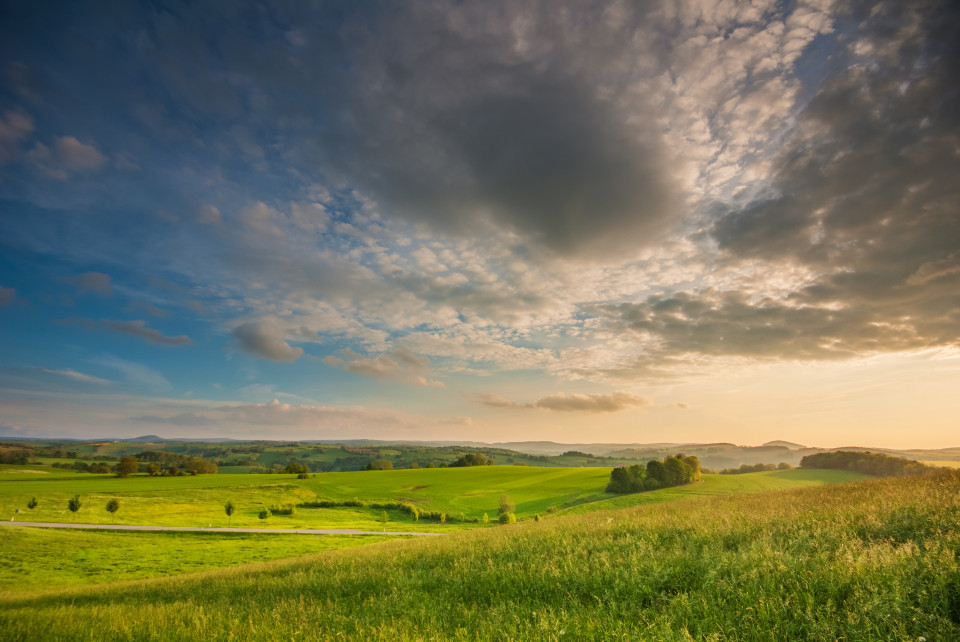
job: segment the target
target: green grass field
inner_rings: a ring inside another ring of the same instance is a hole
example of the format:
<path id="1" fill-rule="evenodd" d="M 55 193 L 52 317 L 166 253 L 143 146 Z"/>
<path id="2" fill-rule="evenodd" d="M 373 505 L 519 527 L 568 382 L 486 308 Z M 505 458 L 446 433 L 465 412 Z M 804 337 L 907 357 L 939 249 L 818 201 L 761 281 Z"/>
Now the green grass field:
<path id="1" fill-rule="evenodd" d="M 862 479 L 857 474 L 832 471 L 789 470 L 745 475 L 705 475 L 703 483 L 626 496 L 613 495 L 603 491 L 609 479 L 610 468 L 558 468 L 486 466 L 482 467 L 324 473 L 301 480 L 292 475 L 206 475 L 175 477 L 135 476 L 123 479 L 110 475 L 77 474 L 67 471 L 31 473 L 24 467 L 9 467 L 0 474 L 0 520 L 84 523 L 106 523 L 214 527 L 233 526 L 286 528 L 337 528 L 380 529 L 380 510 L 369 508 L 300 508 L 293 516 L 272 516 L 264 521 L 258 518 L 261 509 L 272 505 L 308 502 L 320 499 L 410 502 L 425 510 L 445 512 L 452 519 L 446 524 L 423 520 L 416 522 L 400 511 L 388 511 L 390 520 L 405 530 L 447 532 L 481 525 L 458 522 L 459 517 L 495 519 L 500 495 L 507 494 L 515 503 L 519 520 L 562 510 L 583 511 L 634 505 L 700 495 L 718 495 L 790 488 L 805 485 Z M 104 509 L 110 498 L 120 499 L 120 509 L 113 518 Z M 79 494 L 83 506 L 74 514 L 67 509 L 68 499 Z M 228 520 L 223 507 L 228 500 L 236 504 L 237 512 Z M 40 504 L 31 512 L 26 505 L 35 496 Z"/>
<path id="2" fill-rule="evenodd" d="M 263 534 L 233 533 L 103 531 L 16 527 L 3 527 L 3 545 L 0 549 L 0 597 L 7 597 L 54 588 L 87 584 L 108 583 L 186 573 L 271 560 L 291 558 L 306 554 L 371 544 L 393 538 L 389 536 L 337 535 L 333 536 L 293 535 L 279 537 Z"/>
<path id="3" fill-rule="evenodd" d="M 0 596 L 0 630 L 6 639 L 51 640 L 497 639 L 508 640 L 554 639 L 915 640 L 960 640 L 960 471 L 945 471 L 935 476 L 885 479 L 737 495 L 699 497 L 452 534 L 448 537 L 398 541 L 176 577 L 101 585 L 54 588 L 38 594 Z"/>

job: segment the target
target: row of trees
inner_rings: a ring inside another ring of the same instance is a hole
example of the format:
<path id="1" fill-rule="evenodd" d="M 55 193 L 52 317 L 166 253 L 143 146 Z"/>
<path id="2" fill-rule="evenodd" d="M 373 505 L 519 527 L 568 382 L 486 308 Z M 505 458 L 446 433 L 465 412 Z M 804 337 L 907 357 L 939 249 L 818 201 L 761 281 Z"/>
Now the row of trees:
<path id="1" fill-rule="evenodd" d="M 832 469 L 845 470 L 880 476 L 900 476 L 925 474 L 930 472 L 934 469 L 917 461 L 878 453 L 855 451 L 836 451 L 831 452 L 811 454 L 803 457 L 800 463 L 800 468 Z"/>
<path id="2" fill-rule="evenodd" d="M 82 501 L 79 495 L 76 495 L 69 499 L 67 505 L 68 509 L 74 514 L 79 511 L 82 506 Z M 115 520 L 115 513 L 119 510 L 120 504 L 118 499 L 112 497 L 106 504 L 105 508 Z M 32 497 L 25 506 L 32 511 L 38 507 L 39 503 L 36 497 Z"/>
<path id="3" fill-rule="evenodd" d="M 663 460 L 649 460 L 645 466 L 638 464 L 627 467 L 617 467 L 612 470 L 610 481 L 606 489 L 607 492 L 622 493 L 628 493 L 682 485 L 702 480 L 702 475 L 698 459 L 694 456 L 686 456 L 681 453 Z"/>
<path id="4" fill-rule="evenodd" d="M 743 474 L 757 472 L 780 470 L 788 470 L 792 468 L 787 462 L 782 462 L 778 464 L 766 464 L 762 463 L 754 464 L 742 464 L 737 468 L 728 468 L 720 470 L 718 474 Z"/>

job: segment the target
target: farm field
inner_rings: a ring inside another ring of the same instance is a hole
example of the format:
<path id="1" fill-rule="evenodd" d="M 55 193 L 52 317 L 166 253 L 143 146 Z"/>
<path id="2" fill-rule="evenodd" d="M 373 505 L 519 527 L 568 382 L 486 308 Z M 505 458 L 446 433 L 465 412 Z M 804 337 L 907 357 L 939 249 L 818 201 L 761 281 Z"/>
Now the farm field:
<path id="1" fill-rule="evenodd" d="M 369 502 L 408 502 L 423 510 L 443 512 L 449 516 L 447 523 L 424 519 L 417 521 L 399 510 L 387 510 L 390 522 L 402 526 L 404 530 L 446 532 L 483 526 L 480 522 L 463 522 L 469 520 L 495 519 L 500 495 L 507 494 L 515 504 L 518 520 L 567 509 L 579 512 L 672 500 L 697 495 L 709 496 L 782 489 L 813 484 L 862 479 L 862 475 L 832 471 L 793 470 L 737 475 L 705 475 L 702 483 L 619 497 L 604 491 L 610 475 L 610 468 L 560 468 L 485 466 L 481 467 L 326 473 L 299 480 L 293 475 L 206 475 L 175 477 L 134 476 L 122 479 L 109 475 L 8 472 L 0 474 L 0 520 L 84 523 L 140 524 L 162 526 L 380 529 L 381 510 L 370 507 L 298 508 L 293 515 L 274 515 L 265 520 L 258 518 L 261 510 L 270 506 L 327 500 L 348 501 L 357 498 Z M 121 506 L 113 518 L 105 510 L 106 502 L 116 497 Z M 68 510 L 68 500 L 78 494 L 83 505 L 75 514 Z M 236 512 L 229 519 L 223 510 L 227 500 L 236 504 Z M 25 507 L 34 496 L 39 504 L 33 511 Z"/>
<path id="2" fill-rule="evenodd" d="M 304 554 L 367 545 L 394 538 L 387 536 L 330 535 L 326 536 L 295 535 L 280 537 L 255 534 L 101 531 L 5 526 L 2 531 L 4 544 L 0 551 L 0 596 L 10 596 L 58 587 L 122 581 L 178 574 L 299 556 Z"/>
<path id="3" fill-rule="evenodd" d="M 29 590 L 154 577 L 291 557 L 328 550 L 378 543 L 391 536 L 357 536 L 267 535 L 210 533 L 151 533 L 20 528 L 4 525 L 5 548 L 0 552 L 0 591 Z M 825 470 L 795 470 L 735 475 L 708 475 L 698 484 L 623 496 L 602 492 L 607 480 L 590 469 L 535 469 L 520 467 L 487 467 L 470 469 L 443 469 L 412 471 L 377 471 L 323 475 L 307 480 L 293 480 L 293 489 L 319 491 L 325 499 L 409 499 L 409 481 L 436 481 L 419 489 L 421 505 L 439 509 L 481 510 L 491 501 L 490 518 L 495 521 L 499 493 L 508 492 L 515 500 L 522 519 L 542 509 L 544 518 L 554 516 L 551 507 L 584 500 L 565 512 L 581 512 L 689 498 L 770 491 L 801 486 L 861 479 L 862 475 Z M 379 510 L 371 508 L 302 509 L 292 517 L 280 516 L 260 521 L 255 497 L 272 499 L 279 490 L 292 497 L 289 476 L 235 476 L 232 487 L 228 475 L 169 478 L 82 476 L 87 482 L 84 505 L 74 519 L 65 506 L 71 491 L 58 487 L 78 480 L 69 473 L 64 479 L 20 480 L 0 483 L 4 507 L 21 506 L 35 495 L 41 503 L 33 512 L 23 509 L 14 518 L 25 521 L 53 515 L 49 521 L 110 522 L 104 507 L 108 497 L 120 497 L 122 509 L 146 507 L 142 513 L 133 509 L 125 522 L 117 512 L 117 523 L 173 520 L 185 504 L 202 508 L 201 497 L 208 503 L 215 525 L 224 526 L 223 502 L 230 496 L 241 509 L 232 518 L 232 524 L 273 527 L 365 527 L 380 530 Z M 391 520 L 402 521 L 402 529 L 447 532 L 480 526 L 476 524 L 411 523 L 409 515 L 390 510 Z M 249 485 L 248 480 L 259 477 L 263 486 Z M 575 487 L 580 482 L 594 485 L 585 489 Z"/>
<path id="4" fill-rule="evenodd" d="M 947 470 L 926 477 L 892 478 L 779 491 L 707 497 L 601 511 L 454 534 L 449 537 L 386 542 L 364 547 L 182 576 L 105 585 L 52 588 L 38 595 L 0 597 L 0 628 L 12 639 L 76 640 L 297 639 L 616 639 L 664 640 L 725 638 L 750 639 L 957 639 L 960 633 L 960 472 Z"/>

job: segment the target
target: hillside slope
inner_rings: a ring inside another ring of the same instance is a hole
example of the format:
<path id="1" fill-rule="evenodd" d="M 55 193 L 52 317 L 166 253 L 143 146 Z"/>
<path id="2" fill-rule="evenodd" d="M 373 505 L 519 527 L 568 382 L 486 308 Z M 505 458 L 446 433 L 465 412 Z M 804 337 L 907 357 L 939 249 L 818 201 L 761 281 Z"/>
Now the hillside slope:
<path id="1" fill-rule="evenodd" d="M 437 540 L 392 542 L 290 562 L 270 563 L 194 576 L 73 590 L 0 602 L 0 628 L 9 639 L 77 640 L 298 639 L 642 639 L 649 640 L 704 639 L 960 639 L 960 471 L 946 471 L 923 478 L 895 478 L 758 494 L 688 500 L 457 534 Z"/>

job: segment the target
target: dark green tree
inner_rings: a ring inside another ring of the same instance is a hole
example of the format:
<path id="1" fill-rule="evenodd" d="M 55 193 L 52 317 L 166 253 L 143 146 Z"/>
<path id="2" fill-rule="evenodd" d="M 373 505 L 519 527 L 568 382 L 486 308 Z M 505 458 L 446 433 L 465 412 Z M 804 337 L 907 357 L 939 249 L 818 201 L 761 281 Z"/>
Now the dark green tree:
<path id="1" fill-rule="evenodd" d="M 259 519 L 264 520 L 265 520 L 269 517 L 271 513 L 268 509 L 264 508 L 262 509 L 261 509 L 258 515 Z"/>
<path id="2" fill-rule="evenodd" d="M 120 505 L 118 499 L 114 498 L 108 501 L 106 505 L 106 509 L 111 515 L 114 522 L 115 522 L 115 514 L 118 510 Z"/>
<path id="3" fill-rule="evenodd" d="M 137 472 L 139 464 L 137 458 L 133 456 L 128 456 L 121 459 L 117 465 L 115 471 L 118 477 L 126 477 Z"/>
<path id="4" fill-rule="evenodd" d="M 38 501 L 34 496 L 27 504 L 27 506 L 31 511 L 35 509 L 38 505 Z"/>
<path id="5" fill-rule="evenodd" d="M 228 517 L 228 527 L 230 526 L 232 518 L 232 514 L 234 514 L 235 510 L 235 506 L 232 501 L 227 501 L 224 507 L 225 512 Z"/>
<path id="6" fill-rule="evenodd" d="M 76 495 L 68 501 L 68 507 L 71 512 L 75 514 L 80 509 L 82 504 L 79 495 Z"/>

